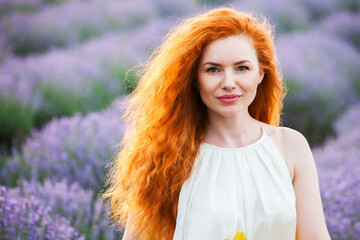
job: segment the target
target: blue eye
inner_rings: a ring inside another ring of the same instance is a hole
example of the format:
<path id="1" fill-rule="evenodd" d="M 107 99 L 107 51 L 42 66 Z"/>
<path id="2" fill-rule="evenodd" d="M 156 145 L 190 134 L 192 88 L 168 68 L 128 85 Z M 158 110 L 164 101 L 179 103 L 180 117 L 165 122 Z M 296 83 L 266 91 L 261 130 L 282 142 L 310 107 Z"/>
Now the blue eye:
<path id="1" fill-rule="evenodd" d="M 216 68 L 214 67 L 210 67 L 212 68 L 209 68 L 205 71 L 210 72 L 214 73 L 220 71 Z"/>
<path id="2" fill-rule="evenodd" d="M 241 66 L 237 68 L 237 70 L 242 71 L 248 70 L 249 68 L 245 66 Z"/>

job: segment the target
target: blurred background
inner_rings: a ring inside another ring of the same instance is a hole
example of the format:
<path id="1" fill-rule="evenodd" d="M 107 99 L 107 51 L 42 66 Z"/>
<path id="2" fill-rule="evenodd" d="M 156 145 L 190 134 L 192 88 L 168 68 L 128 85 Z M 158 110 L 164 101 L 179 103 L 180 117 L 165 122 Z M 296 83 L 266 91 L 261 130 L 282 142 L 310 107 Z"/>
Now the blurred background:
<path id="1" fill-rule="evenodd" d="M 103 185 L 107 167 L 116 151 L 115 145 L 121 140 L 124 129 L 120 117 L 126 107 L 126 95 L 133 90 L 138 79 L 137 71 L 154 49 L 159 45 L 169 29 L 184 18 L 205 12 L 218 6 L 231 6 L 241 11 L 252 11 L 265 15 L 276 28 L 276 51 L 288 90 L 283 115 L 283 125 L 296 129 L 305 135 L 311 145 L 317 166 L 326 220 L 332 239 L 360 239 L 360 20 L 360 0 L 354 0 L 194 0 L 0 0 L 0 239 L 121 239 L 122 233 L 109 223 L 103 202 L 97 197 Z"/>

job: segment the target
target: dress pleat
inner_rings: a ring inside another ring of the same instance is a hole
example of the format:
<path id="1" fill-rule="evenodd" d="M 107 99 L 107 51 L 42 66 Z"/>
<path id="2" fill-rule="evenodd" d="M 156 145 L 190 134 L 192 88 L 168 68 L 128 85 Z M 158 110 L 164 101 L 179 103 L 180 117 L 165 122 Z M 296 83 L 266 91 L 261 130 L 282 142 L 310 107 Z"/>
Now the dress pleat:
<path id="1" fill-rule="evenodd" d="M 199 154 L 195 161 L 191 175 L 184 183 L 180 192 L 174 240 L 216 240 L 233 239 L 235 235 L 245 234 L 247 240 L 294 240 L 296 232 L 296 207 L 294 190 L 288 168 L 282 156 L 270 138 L 263 129 L 262 137 L 253 144 L 239 148 L 223 148 L 206 143 L 202 143 Z"/>

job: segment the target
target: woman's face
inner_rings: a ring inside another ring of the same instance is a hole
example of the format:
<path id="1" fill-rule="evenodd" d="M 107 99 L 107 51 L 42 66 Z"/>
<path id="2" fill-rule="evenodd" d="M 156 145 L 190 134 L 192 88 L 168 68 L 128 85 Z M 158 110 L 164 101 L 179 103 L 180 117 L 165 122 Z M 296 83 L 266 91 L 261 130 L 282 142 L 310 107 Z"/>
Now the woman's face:
<path id="1" fill-rule="evenodd" d="M 228 117 L 237 115 L 243 113 L 244 111 L 248 112 L 248 108 L 254 99 L 256 95 L 257 86 L 261 81 L 264 75 L 263 70 L 259 69 L 259 65 L 256 52 L 248 37 L 242 34 L 218 39 L 212 42 L 205 48 L 198 66 L 197 73 L 198 88 L 202 100 L 208 109 L 208 114 L 218 114 L 224 117 Z"/>

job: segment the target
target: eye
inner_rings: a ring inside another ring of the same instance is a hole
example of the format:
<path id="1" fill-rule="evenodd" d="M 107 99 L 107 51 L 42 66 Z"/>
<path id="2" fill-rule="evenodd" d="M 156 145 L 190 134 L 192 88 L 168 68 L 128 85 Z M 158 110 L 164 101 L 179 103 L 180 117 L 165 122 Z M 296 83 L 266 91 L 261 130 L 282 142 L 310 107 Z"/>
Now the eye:
<path id="1" fill-rule="evenodd" d="M 241 71 L 245 71 L 249 69 L 248 67 L 244 66 L 241 66 L 237 67 L 237 70 Z"/>
<path id="2" fill-rule="evenodd" d="M 219 72 L 219 69 L 215 68 L 216 67 L 213 67 L 209 68 L 205 71 L 213 73 L 218 72 Z"/>

